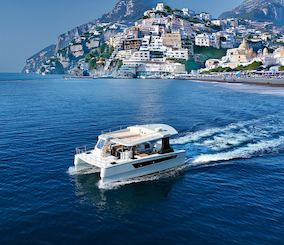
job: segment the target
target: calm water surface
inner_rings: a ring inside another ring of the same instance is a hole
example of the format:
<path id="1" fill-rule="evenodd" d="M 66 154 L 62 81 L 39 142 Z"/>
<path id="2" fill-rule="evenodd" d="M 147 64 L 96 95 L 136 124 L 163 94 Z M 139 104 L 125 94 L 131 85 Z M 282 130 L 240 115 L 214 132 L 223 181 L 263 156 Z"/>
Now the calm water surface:
<path id="1" fill-rule="evenodd" d="M 284 244 L 284 97 L 279 94 L 269 93 L 254 87 L 247 89 L 231 89 L 227 86 L 186 81 L 128 80 L 65 80 L 58 77 L 44 77 L 13 74 L 0 74 L 0 159 L 1 163 L 0 180 L 0 244 L 7 244 L 153 244 Z M 188 168 L 180 173 L 153 179 L 141 179 L 142 182 L 123 185 L 101 190 L 98 186 L 99 177 L 92 173 L 76 174 L 69 169 L 72 164 L 75 147 L 94 142 L 102 130 L 120 125 L 128 125 L 160 122 L 171 124 L 181 132 L 172 142 L 175 148 L 186 149 L 188 159 Z"/>

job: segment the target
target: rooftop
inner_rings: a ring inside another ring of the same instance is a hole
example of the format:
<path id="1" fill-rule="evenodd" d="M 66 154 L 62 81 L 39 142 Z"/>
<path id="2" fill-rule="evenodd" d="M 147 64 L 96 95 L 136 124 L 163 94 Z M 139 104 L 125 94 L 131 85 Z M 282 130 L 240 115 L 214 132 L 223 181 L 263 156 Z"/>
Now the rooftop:
<path id="1" fill-rule="evenodd" d="M 128 127 L 125 129 L 104 134 L 100 137 L 104 137 L 109 139 L 113 142 L 117 144 L 127 146 L 129 147 L 138 145 L 147 142 L 149 142 L 172 136 L 177 134 L 178 132 L 172 127 L 168 125 L 164 124 L 150 124 L 148 125 L 139 125 Z"/>

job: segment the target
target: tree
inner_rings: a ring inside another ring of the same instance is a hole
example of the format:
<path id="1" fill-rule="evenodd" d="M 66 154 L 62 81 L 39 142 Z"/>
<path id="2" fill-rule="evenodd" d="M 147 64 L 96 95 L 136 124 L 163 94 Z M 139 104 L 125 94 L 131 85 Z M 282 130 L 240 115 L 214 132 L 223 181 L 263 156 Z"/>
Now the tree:
<path id="1" fill-rule="evenodd" d="M 284 71 L 284 66 L 280 66 L 278 70 L 280 71 Z"/>
<path id="2" fill-rule="evenodd" d="M 166 5 L 165 7 L 165 11 L 170 14 L 173 12 L 172 8 L 170 6 Z"/>

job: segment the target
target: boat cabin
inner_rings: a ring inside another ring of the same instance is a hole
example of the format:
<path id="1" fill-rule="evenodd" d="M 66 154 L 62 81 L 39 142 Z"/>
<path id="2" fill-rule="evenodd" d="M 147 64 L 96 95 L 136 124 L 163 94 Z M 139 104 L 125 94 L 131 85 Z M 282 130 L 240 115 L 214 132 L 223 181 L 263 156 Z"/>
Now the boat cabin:
<path id="1" fill-rule="evenodd" d="M 124 160 L 137 159 L 149 156 L 155 154 L 164 154 L 169 153 L 174 151 L 170 144 L 170 137 L 178 132 L 173 128 L 167 125 L 156 124 L 154 125 L 133 126 L 125 129 L 104 134 L 101 135 L 95 147 L 95 151 L 99 152 L 102 157 L 112 157 L 118 160 Z"/>

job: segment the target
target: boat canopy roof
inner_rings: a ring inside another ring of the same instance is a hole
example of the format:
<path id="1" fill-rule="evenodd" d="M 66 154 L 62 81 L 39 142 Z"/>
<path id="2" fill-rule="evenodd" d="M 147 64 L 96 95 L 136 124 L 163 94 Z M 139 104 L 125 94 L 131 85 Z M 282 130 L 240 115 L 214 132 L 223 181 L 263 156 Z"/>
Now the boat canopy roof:
<path id="1" fill-rule="evenodd" d="M 143 143 L 148 142 L 159 140 L 163 138 L 170 137 L 174 135 L 178 134 L 177 130 L 170 126 L 165 124 L 151 124 L 147 125 L 139 125 L 128 127 L 125 129 L 104 134 L 99 137 L 102 138 L 107 139 L 114 143 L 125 146 L 129 147 L 138 145 Z"/>

